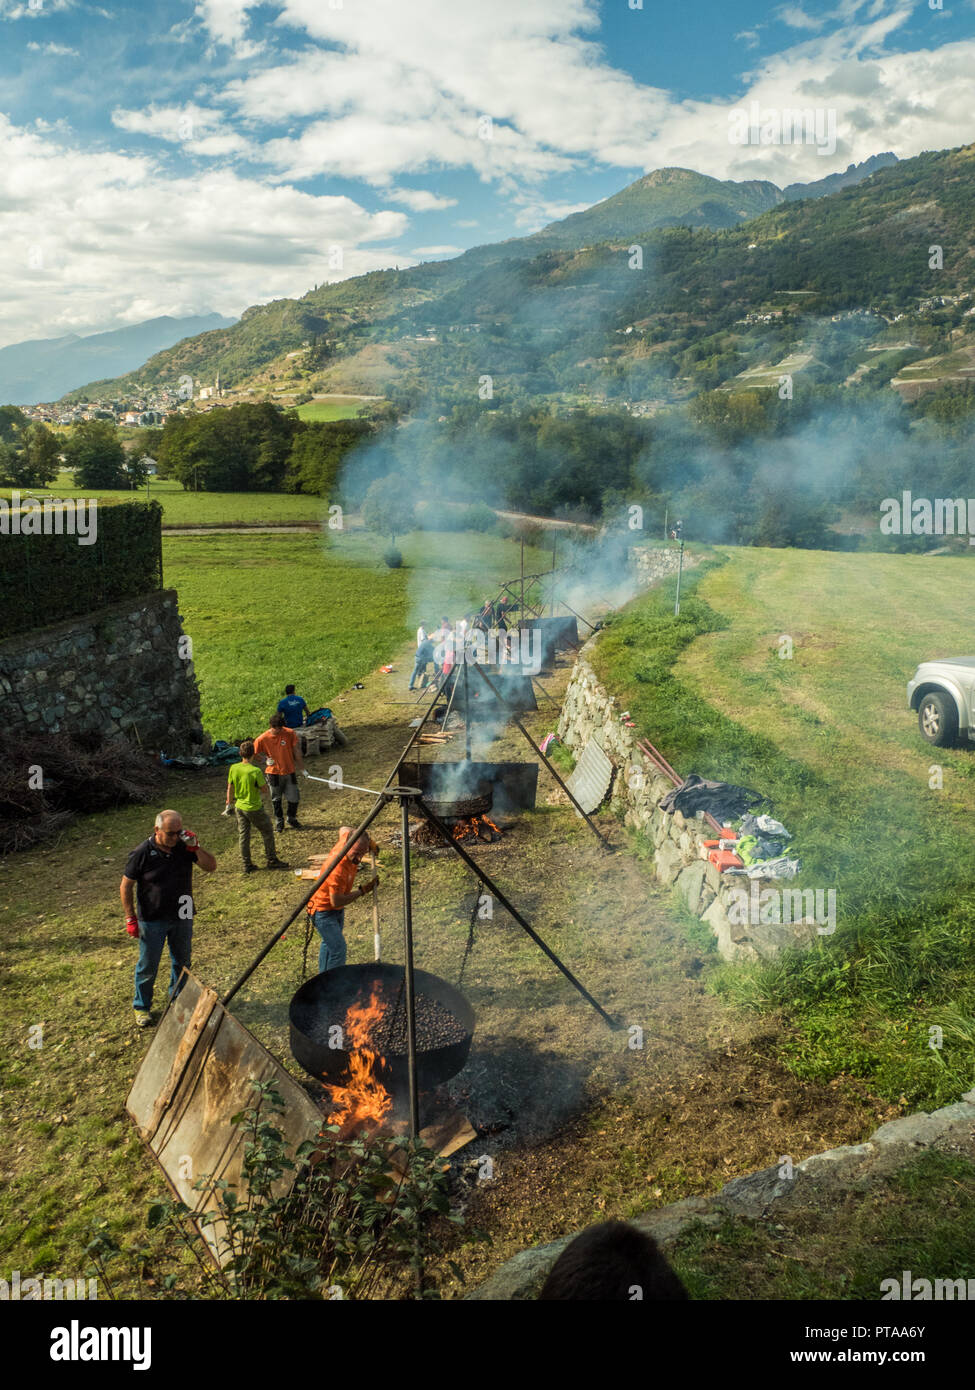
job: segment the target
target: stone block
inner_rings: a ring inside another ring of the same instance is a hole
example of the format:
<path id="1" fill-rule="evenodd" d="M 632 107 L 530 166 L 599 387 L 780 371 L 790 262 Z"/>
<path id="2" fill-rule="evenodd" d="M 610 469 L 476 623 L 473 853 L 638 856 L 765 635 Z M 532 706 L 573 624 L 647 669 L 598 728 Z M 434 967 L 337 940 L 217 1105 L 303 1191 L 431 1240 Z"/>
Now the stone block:
<path id="1" fill-rule="evenodd" d="M 656 853 L 655 864 L 657 876 L 665 886 L 675 881 L 682 868 L 682 863 L 679 851 L 674 843 L 668 839 L 661 844 Z"/>
<path id="2" fill-rule="evenodd" d="M 676 880 L 676 886 L 689 910 L 694 913 L 698 912 L 701 893 L 704 883 L 704 874 L 705 866 L 703 862 L 698 860 L 683 869 Z"/>

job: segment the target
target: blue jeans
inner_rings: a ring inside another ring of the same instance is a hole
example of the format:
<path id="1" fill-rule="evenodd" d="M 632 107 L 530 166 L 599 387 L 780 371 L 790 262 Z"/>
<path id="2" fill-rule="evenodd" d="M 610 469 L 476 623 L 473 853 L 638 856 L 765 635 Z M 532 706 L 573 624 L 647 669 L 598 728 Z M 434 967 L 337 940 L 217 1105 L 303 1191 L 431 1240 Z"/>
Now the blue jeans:
<path id="1" fill-rule="evenodd" d="M 422 675 L 423 679 L 422 683 L 424 687 L 427 683 L 426 672 L 426 668 L 430 663 L 428 659 L 422 661 L 418 659 L 415 662 L 414 668 L 410 678 L 409 689 L 413 689 L 417 678 Z"/>
<path id="2" fill-rule="evenodd" d="M 344 910 L 319 910 L 313 913 L 312 918 L 315 927 L 322 939 L 319 954 L 319 973 L 346 965 L 347 944 L 343 934 L 344 922 Z"/>
<path id="3" fill-rule="evenodd" d="M 171 999 L 178 993 L 177 982 L 184 967 L 189 968 L 191 963 L 192 921 L 173 920 L 145 921 L 139 919 L 139 956 L 135 972 L 134 1009 L 147 1012 L 151 1009 L 154 986 L 164 946 L 168 943 L 171 961 L 171 971 L 169 993 Z"/>

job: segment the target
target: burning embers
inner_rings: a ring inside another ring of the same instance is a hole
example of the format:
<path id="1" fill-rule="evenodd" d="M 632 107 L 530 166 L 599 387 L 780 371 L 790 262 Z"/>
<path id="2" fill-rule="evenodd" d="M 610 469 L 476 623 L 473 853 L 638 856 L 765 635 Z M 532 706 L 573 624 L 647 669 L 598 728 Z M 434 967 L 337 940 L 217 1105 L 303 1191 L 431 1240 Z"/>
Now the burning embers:
<path id="1" fill-rule="evenodd" d="M 460 843 L 472 843 L 476 841 L 491 843 L 501 838 L 504 832 L 485 814 L 455 821 L 451 827 L 453 839 Z"/>
<path id="2" fill-rule="evenodd" d="M 493 843 L 501 839 L 505 832 L 483 812 L 458 818 L 442 818 L 446 827 L 451 833 L 454 842 L 467 845 Z M 448 847 L 435 827 L 424 819 L 411 823 L 410 840 L 412 845 L 425 849 L 446 851 Z M 397 845 L 401 844 L 401 835 L 397 830 L 391 837 L 391 842 Z"/>

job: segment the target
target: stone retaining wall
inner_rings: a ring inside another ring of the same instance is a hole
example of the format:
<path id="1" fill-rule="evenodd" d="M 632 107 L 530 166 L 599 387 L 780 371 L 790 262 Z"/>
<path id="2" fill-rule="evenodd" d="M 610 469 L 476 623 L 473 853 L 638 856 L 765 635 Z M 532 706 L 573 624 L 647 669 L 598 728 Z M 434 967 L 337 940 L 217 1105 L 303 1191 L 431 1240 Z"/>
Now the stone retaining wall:
<path id="1" fill-rule="evenodd" d="M 648 587 L 671 575 L 676 574 L 680 566 L 680 547 L 676 541 L 656 546 L 647 545 L 630 548 L 628 553 L 630 562 L 634 569 L 638 585 L 642 588 Z M 697 559 L 685 549 L 683 564 L 685 570 L 692 567 L 697 563 Z"/>
<path id="2" fill-rule="evenodd" d="M 658 810 L 658 802 L 674 785 L 637 750 L 637 739 L 644 737 L 640 730 L 627 727 L 618 700 L 599 683 L 588 657 L 596 636 L 581 651 L 566 692 L 558 728 L 560 739 L 578 758 L 589 739 L 595 737 L 615 767 L 610 796 L 611 810 L 628 825 L 653 839 L 655 872 L 662 885 L 675 887 L 687 909 L 704 920 L 716 938 L 718 951 L 729 961 L 749 961 L 772 956 L 788 946 L 807 946 L 816 939 L 819 928 L 811 914 L 789 923 L 739 922 L 739 917 L 761 915 L 742 912 L 734 897 L 751 884 L 746 878 L 727 879 L 701 857 L 701 841 L 715 838 L 716 832 L 701 814 L 688 818 L 678 811 L 671 814 Z"/>
<path id="3" fill-rule="evenodd" d="M 0 720 L 7 729 L 30 734 L 63 733 L 75 735 L 129 736 L 147 751 L 161 749 L 171 754 L 206 746 L 192 661 L 180 654 L 186 647 L 175 590 L 165 590 L 136 599 L 129 599 L 82 617 L 0 642 Z"/>

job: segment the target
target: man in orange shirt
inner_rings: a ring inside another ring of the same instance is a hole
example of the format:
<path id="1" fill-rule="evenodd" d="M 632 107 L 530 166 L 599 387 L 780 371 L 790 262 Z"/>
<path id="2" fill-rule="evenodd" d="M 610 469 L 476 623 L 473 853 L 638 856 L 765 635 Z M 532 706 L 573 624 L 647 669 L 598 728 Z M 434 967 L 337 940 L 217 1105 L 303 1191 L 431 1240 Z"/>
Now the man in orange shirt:
<path id="1" fill-rule="evenodd" d="M 353 883 L 362 858 L 366 852 L 378 853 L 379 846 L 364 833 L 325 880 L 309 901 L 306 909 L 322 939 L 319 954 L 319 974 L 346 964 L 347 946 L 344 934 L 344 907 L 369 894 L 379 881 L 377 876 L 355 889 Z M 338 840 L 329 852 L 329 858 L 343 848 L 353 831 L 353 827 L 341 826 Z"/>
<path id="2" fill-rule="evenodd" d="M 287 802 L 289 828 L 303 829 L 297 818 L 297 807 L 299 800 L 297 773 L 304 772 L 300 741 L 295 731 L 287 727 L 283 714 L 275 713 L 270 720 L 270 727 L 254 741 L 255 753 L 266 759 L 265 773 L 269 787 L 275 816 L 275 828 L 280 834 L 284 829 L 282 795 Z"/>

